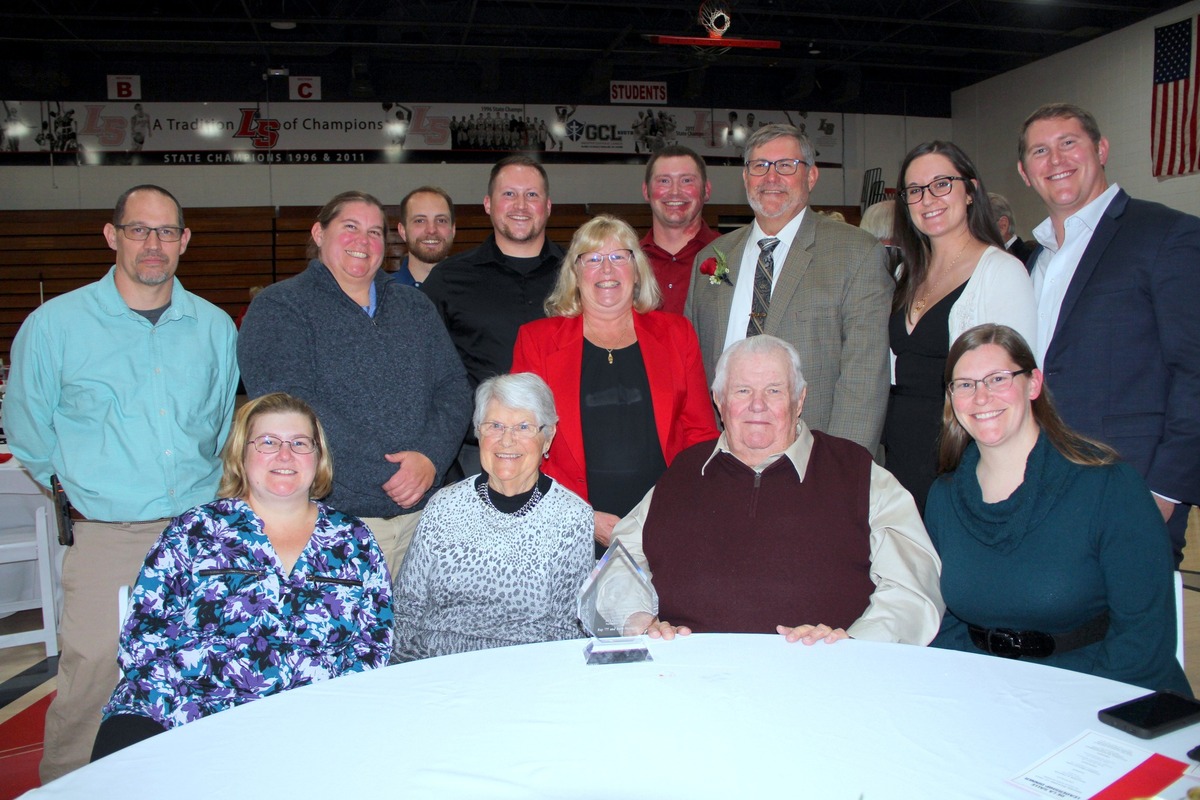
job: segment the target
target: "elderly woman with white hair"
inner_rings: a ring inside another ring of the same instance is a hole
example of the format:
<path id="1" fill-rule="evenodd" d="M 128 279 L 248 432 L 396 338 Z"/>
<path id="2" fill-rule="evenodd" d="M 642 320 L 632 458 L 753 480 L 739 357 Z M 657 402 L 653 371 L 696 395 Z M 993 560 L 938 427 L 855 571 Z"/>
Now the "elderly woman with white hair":
<path id="1" fill-rule="evenodd" d="M 554 438 L 558 419 L 551 390 L 541 378 L 529 372 L 492 377 L 478 386 L 473 424 L 478 435 L 483 472 L 440 491 L 428 504 L 394 585 L 395 622 L 392 663 L 496 647 L 582 637 L 575 610 L 577 592 L 592 568 L 593 509 L 540 470 Z"/>

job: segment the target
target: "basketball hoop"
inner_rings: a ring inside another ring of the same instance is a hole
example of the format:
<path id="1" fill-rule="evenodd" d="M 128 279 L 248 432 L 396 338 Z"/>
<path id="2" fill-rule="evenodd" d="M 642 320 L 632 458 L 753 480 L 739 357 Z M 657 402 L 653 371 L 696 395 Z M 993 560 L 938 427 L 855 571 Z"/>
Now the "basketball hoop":
<path id="1" fill-rule="evenodd" d="M 643 34 L 644 38 L 654 44 L 662 45 L 691 46 L 695 51 L 708 59 L 726 52 L 731 48 L 770 49 L 780 49 L 780 40 L 725 38 L 725 33 L 731 28 L 732 14 L 729 3 L 724 0 L 704 0 L 699 7 L 697 22 L 704 30 L 707 36 L 686 36 L 666 34 Z"/>
<path id="2" fill-rule="evenodd" d="M 692 49 L 702 60 L 711 62 L 729 50 L 728 46 L 723 46 L 720 41 L 732 24 L 731 11 L 725 2 L 721 0 L 705 0 L 700 4 L 697 20 L 698 24 L 704 29 L 707 35 L 707 41 L 702 45 L 692 45 Z"/>
<path id="3" fill-rule="evenodd" d="M 699 6 L 698 23 L 706 30 L 708 37 L 720 40 L 729 29 L 732 21 L 731 12 L 727 4 L 721 0 L 706 0 Z"/>

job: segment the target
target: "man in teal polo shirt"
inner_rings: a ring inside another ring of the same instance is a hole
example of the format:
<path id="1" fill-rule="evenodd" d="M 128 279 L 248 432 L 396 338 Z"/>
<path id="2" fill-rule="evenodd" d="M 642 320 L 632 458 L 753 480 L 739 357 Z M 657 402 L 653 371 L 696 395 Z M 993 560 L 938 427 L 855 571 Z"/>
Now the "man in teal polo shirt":
<path id="1" fill-rule="evenodd" d="M 234 325 L 226 312 L 186 291 L 173 276 L 190 239 L 178 201 L 164 188 L 142 184 L 123 193 L 103 234 L 117 259 L 101 280 L 51 300 L 28 316 L 14 340 L 12 369 L 5 407 L 5 425 L 13 453 L 39 482 L 49 487 L 52 474 L 59 479 L 73 507 L 74 541 L 63 563 L 64 604 L 56 697 L 47 711 L 41 777 L 44 784 L 88 762 L 103 707 L 117 681 L 117 588 L 135 581 L 146 554 L 171 517 L 214 498 L 221 473 L 220 453 L 231 424 L 237 380 Z"/>

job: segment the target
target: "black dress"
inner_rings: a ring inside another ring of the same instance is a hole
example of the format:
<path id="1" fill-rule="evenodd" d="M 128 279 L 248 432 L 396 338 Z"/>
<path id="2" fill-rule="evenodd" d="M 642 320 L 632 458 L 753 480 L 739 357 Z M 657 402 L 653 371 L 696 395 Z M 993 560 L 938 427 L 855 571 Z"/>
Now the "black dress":
<path id="1" fill-rule="evenodd" d="M 655 421 L 653 404 L 643 358 L 638 344 L 612 351 L 612 363 L 608 350 L 598 347 L 585 339 L 581 372 L 580 407 L 589 501 L 595 510 L 623 517 L 640 501 L 666 469 Z M 606 548 L 596 543 L 596 556 L 601 556 Z"/>
<path id="2" fill-rule="evenodd" d="M 889 321 L 890 346 L 896 357 L 896 383 L 891 388 L 884 430 L 885 466 L 913 496 L 923 517 L 927 494 L 936 476 L 937 455 L 945 393 L 944 371 L 950 345 L 948 327 L 950 310 L 965 288 L 965 282 L 930 308 L 918 321 L 910 335 L 907 329 L 905 309 L 894 312 Z"/>

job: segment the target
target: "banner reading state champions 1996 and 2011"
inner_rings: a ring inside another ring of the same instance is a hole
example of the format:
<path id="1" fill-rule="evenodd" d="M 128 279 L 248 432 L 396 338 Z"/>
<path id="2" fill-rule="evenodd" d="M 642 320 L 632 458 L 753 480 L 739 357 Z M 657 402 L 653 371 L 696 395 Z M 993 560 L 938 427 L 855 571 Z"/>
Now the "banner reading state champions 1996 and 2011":
<path id="1" fill-rule="evenodd" d="M 793 123 L 812 138 L 819 164 L 838 166 L 844 157 L 841 114 L 795 111 L 661 107 L 494 104 L 277 102 L 273 103 L 202 103 L 3 101 L 0 164 L 269 164 L 394 163 L 447 151 L 558 152 L 586 157 L 640 156 L 672 143 L 687 146 L 709 158 L 739 158 L 746 135 L 763 125 L 774 122 Z"/>

